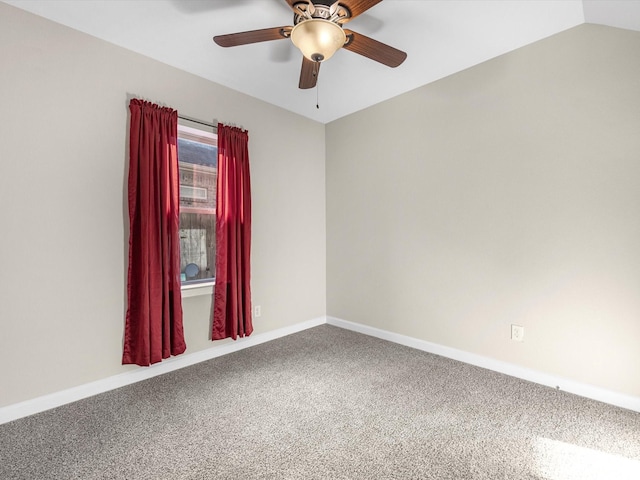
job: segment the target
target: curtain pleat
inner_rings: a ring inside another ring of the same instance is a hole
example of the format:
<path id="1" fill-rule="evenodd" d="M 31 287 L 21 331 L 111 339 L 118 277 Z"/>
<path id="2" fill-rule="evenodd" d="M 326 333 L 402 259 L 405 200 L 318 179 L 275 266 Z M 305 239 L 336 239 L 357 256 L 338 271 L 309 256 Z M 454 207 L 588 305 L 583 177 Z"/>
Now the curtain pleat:
<path id="1" fill-rule="evenodd" d="M 218 124 L 218 168 L 216 214 L 216 272 L 214 298 L 212 340 L 249 336 L 253 330 L 251 311 L 250 268 L 251 233 L 251 198 L 248 145 L 248 133 L 238 128 Z"/>
<path id="2" fill-rule="evenodd" d="M 129 222 L 129 264 L 127 288 L 128 304 L 125 327 L 122 363 L 148 366 L 170 356 L 183 353 L 186 348 L 183 331 L 180 276 L 179 207 L 179 177 L 177 153 L 177 111 L 137 99 L 132 99 L 130 103 L 130 159 L 128 183 Z"/>

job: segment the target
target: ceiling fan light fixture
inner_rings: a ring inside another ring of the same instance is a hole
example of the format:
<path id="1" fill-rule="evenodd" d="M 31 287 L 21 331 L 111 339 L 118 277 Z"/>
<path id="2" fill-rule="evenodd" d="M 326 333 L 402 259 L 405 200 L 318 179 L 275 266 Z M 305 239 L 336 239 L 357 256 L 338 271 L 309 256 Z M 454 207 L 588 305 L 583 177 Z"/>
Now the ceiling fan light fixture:
<path id="1" fill-rule="evenodd" d="M 295 46 L 299 49 L 306 58 L 315 62 L 320 62 L 328 60 L 333 54 L 345 44 L 346 40 L 346 35 L 342 27 L 335 23 L 325 19 L 313 18 L 299 23 L 293 27 L 290 37 Z"/>

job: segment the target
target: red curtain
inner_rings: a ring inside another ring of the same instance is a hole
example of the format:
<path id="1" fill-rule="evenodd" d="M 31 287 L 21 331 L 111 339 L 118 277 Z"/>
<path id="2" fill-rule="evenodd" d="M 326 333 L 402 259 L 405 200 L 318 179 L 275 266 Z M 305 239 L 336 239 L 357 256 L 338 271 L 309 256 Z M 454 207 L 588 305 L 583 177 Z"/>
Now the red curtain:
<path id="1" fill-rule="evenodd" d="M 249 336 L 253 330 L 251 314 L 250 270 L 251 224 L 251 204 L 248 141 L 248 133 L 238 128 L 218 124 L 218 166 L 216 216 L 216 272 L 214 298 L 212 340 Z"/>
<path id="2" fill-rule="evenodd" d="M 130 159 L 128 183 L 128 195 L 130 228 L 129 243 L 128 298 L 122 363 L 148 366 L 172 355 L 183 353 L 186 348 L 183 332 L 180 273 L 179 212 L 179 179 L 177 153 L 177 111 L 136 99 L 130 101 Z"/>

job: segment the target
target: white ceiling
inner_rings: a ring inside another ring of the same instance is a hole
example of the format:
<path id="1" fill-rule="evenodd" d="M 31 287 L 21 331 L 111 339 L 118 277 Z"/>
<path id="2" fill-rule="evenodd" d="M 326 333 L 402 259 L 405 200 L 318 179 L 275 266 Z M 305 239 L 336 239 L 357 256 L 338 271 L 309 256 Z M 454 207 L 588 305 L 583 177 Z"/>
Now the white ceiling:
<path id="1" fill-rule="evenodd" d="M 214 35 L 293 24 L 293 13 L 283 0 L 1 0 L 7 3 L 279 106 L 323 123 L 331 121 L 569 28 L 586 22 L 640 30 L 640 0 L 385 0 L 350 22 L 348 28 L 405 51 L 409 56 L 402 65 L 393 69 L 343 49 L 321 66 L 317 89 L 301 90 L 297 88 L 302 56 L 287 39 L 223 49 L 212 42 Z M 318 95 L 320 109 L 315 108 Z"/>

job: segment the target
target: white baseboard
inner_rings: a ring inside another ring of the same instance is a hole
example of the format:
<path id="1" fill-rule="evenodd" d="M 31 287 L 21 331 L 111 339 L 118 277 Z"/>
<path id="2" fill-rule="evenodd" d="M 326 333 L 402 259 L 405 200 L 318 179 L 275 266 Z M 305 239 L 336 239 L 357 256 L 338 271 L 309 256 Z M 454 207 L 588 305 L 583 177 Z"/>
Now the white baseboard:
<path id="1" fill-rule="evenodd" d="M 518 378 L 565 391 L 570 393 L 634 411 L 640 412 L 640 398 L 608 390 L 591 385 L 552 375 L 494 359 L 395 333 L 373 327 L 347 321 L 333 317 L 327 317 L 328 324 L 410 347 L 484 368 Z"/>
<path id="2" fill-rule="evenodd" d="M 0 424 L 5 423 L 82 399 L 144 380 L 179 369 L 263 343 L 326 323 L 326 317 L 320 317 L 315 319 L 267 332 L 240 338 L 236 341 L 214 346 L 192 353 L 170 358 L 149 367 L 140 368 L 64 390 L 0 408 Z"/>
<path id="3" fill-rule="evenodd" d="M 321 317 L 264 333 L 257 334 L 203 350 L 171 358 L 149 367 L 132 370 L 110 377 L 8 406 L 0 408 L 0 424 L 8 422 L 137 382 L 276 339 L 327 323 L 332 325 L 470 364 L 543 385 L 562 390 L 581 396 L 634 411 L 640 412 L 640 398 L 627 395 L 533 370 L 516 365 L 407 336 L 333 317 Z"/>

